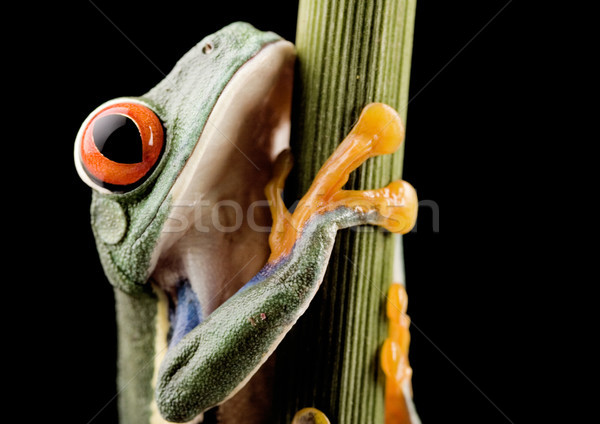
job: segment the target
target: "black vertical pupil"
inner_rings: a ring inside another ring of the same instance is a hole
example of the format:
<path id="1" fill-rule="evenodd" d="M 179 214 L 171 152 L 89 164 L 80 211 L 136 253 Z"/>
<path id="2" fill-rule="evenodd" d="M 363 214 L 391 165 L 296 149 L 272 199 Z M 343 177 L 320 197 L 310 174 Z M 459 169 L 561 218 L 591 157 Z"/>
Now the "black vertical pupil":
<path id="1" fill-rule="evenodd" d="M 129 164 L 142 162 L 143 158 L 143 154 L 141 136 L 137 126 L 128 116 L 114 114 L 95 119 L 93 130 L 93 136 L 94 142 L 100 153 L 107 158 L 115 162 Z"/>

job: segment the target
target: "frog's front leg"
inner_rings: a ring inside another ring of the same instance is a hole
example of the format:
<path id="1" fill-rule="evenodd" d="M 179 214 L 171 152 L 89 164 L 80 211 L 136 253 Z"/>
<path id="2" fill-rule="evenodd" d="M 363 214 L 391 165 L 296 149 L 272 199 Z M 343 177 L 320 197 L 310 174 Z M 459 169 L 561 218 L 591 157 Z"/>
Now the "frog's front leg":
<path id="1" fill-rule="evenodd" d="M 156 389 L 157 404 L 161 413 L 167 421 L 184 422 L 228 399 L 242 387 L 266 360 L 309 305 L 320 285 L 339 229 L 362 224 L 380 225 L 391 231 L 405 233 L 411 229 L 416 219 L 417 201 L 414 189 L 403 181 L 394 182 L 382 189 L 363 191 L 346 191 L 342 189 L 352 171 L 370 157 L 394 152 L 403 141 L 404 131 L 398 114 L 391 107 L 381 104 L 371 104 L 365 108 L 354 128 L 319 171 L 311 187 L 291 215 L 284 206 L 280 194 L 285 178 L 291 167 L 291 159 L 286 152 L 278 158 L 273 179 L 265 191 L 272 202 L 273 226 L 270 238 L 271 256 L 262 270 L 237 293 L 220 306 L 203 322 L 191 331 L 167 352 L 159 373 Z"/>

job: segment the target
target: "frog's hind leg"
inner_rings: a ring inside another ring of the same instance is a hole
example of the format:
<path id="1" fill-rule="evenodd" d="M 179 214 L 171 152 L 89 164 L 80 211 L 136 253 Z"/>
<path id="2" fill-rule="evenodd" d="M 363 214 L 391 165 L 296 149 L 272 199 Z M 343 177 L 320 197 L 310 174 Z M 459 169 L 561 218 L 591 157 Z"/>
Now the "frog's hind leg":
<path id="1" fill-rule="evenodd" d="M 382 226 L 391 231 L 399 233 L 407 233 L 412 228 L 416 220 L 417 202 L 416 192 L 411 185 L 403 181 L 396 181 L 381 189 L 361 191 L 342 190 L 351 173 L 370 157 L 393 153 L 398 149 L 404 139 L 404 128 L 400 117 L 394 109 L 382 103 L 371 103 L 364 108 L 355 126 L 320 169 L 308 191 L 299 202 L 293 214 L 284 213 L 276 206 L 281 200 L 280 195 L 271 194 L 278 199 L 274 204 L 274 227 L 278 233 L 270 238 L 271 250 L 270 262 L 290 252 L 307 221 L 316 214 L 322 214 L 344 207 L 353 213 L 344 215 L 344 219 L 336 224 L 341 228 L 366 223 Z M 279 172 L 273 179 L 270 189 L 283 183 L 283 179 L 279 178 L 286 171 L 284 157 Z"/>

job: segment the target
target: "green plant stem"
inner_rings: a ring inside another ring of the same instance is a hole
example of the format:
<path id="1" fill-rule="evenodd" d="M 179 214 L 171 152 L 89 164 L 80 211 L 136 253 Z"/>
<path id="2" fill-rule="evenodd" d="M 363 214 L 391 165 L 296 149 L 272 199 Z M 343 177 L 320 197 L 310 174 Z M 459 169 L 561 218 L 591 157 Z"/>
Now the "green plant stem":
<path id="1" fill-rule="evenodd" d="M 384 399 L 384 377 L 379 366 L 378 353 L 387 331 L 384 308 L 385 298 L 392 276 L 393 237 L 370 226 L 340 232 L 321 288 L 306 314 L 302 317 L 277 351 L 276 414 L 280 423 L 289 424 L 295 412 L 304 407 L 312 406 L 324 411 L 333 424 L 360 423 L 383 423 Z M 364 106 L 371 102 L 384 102 L 398 110 L 405 123 L 416 0 L 300 0 L 296 43 L 298 56 L 292 137 L 295 166 L 289 180 L 296 200 L 307 190 L 319 168 L 351 129 Z M 371 159 L 351 176 L 347 187 L 354 189 L 379 188 L 401 177 L 403 154 L 403 148 L 395 154 Z"/>

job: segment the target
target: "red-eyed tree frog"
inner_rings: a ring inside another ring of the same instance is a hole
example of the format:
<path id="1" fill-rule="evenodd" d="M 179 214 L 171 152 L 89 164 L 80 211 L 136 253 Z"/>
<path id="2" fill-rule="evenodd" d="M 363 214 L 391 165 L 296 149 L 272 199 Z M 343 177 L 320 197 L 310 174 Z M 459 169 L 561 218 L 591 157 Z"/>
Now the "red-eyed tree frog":
<path id="1" fill-rule="evenodd" d="M 205 38 L 187 53 L 155 88 L 142 96 L 117 98 L 99 106 L 83 123 L 75 141 L 75 165 L 82 180 L 92 188 L 91 223 L 104 273 L 115 289 L 118 329 L 119 408 L 121 424 L 180 422 L 205 423 L 269 423 L 272 353 L 308 306 L 321 283 L 338 229 L 364 224 L 380 225 L 396 233 L 407 233 L 415 223 L 417 206 L 415 190 L 407 183 L 399 180 L 381 189 L 365 191 L 343 191 L 348 175 L 370 157 L 395 152 L 405 134 L 398 113 L 384 104 L 367 104 L 354 128 L 320 170 L 311 187 L 291 214 L 280 196 L 293 160 L 287 148 L 295 54 L 293 45 L 272 32 L 262 32 L 245 23 L 234 23 Z"/>

